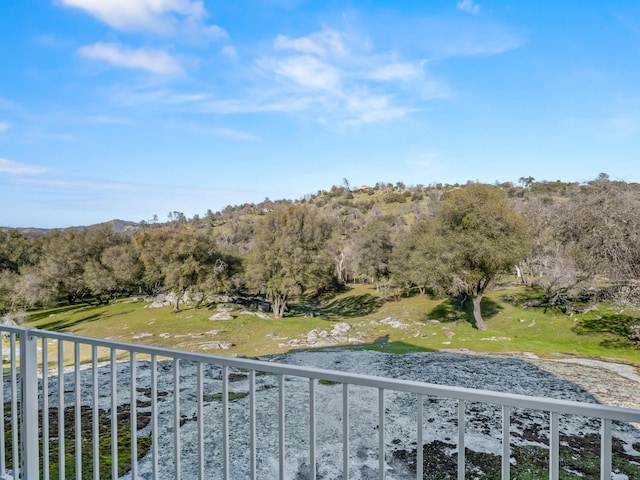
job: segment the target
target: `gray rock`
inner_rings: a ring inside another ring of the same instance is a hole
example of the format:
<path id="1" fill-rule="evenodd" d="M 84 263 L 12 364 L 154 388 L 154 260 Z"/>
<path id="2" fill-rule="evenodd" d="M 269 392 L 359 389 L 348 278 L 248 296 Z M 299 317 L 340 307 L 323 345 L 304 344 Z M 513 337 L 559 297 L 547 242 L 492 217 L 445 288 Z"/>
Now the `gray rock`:
<path id="1" fill-rule="evenodd" d="M 233 317 L 229 311 L 223 311 L 221 312 L 213 315 L 208 319 L 213 321 L 220 320 L 233 320 L 234 317 Z"/>
<path id="2" fill-rule="evenodd" d="M 393 328 L 400 329 L 404 329 L 408 328 L 408 324 L 404 323 L 397 319 L 393 317 L 388 317 L 380 321 L 380 323 L 389 325 Z"/>

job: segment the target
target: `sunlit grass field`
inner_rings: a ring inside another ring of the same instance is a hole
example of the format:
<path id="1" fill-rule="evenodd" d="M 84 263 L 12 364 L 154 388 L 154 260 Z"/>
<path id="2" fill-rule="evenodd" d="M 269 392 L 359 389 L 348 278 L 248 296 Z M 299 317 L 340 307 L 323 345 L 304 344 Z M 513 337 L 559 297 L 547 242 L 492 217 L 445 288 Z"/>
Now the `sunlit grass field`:
<path id="1" fill-rule="evenodd" d="M 479 331 L 474 326 L 470 308 L 456 313 L 451 301 L 420 295 L 404 297 L 399 301 L 381 301 L 374 287 L 369 285 L 354 285 L 344 293 L 304 307 L 314 312 L 312 317 L 292 313 L 279 320 L 267 320 L 251 315 L 234 315 L 234 320 L 208 320 L 219 311 L 214 307 L 196 309 L 183 305 L 180 312 L 172 313 L 171 307 L 145 308 L 147 303 L 126 299 L 107 306 L 67 306 L 30 312 L 26 326 L 93 337 L 208 353 L 251 357 L 289 351 L 292 347 L 285 344 L 292 340 L 304 340 L 308 332 L 314 329 L 331 331 L 337 322 L 346 322 L 353 326 L 348 336 L 361 338 L 362 344 L 351 344 L 351 348 L 367 348 L 396 353 L 431 350 L 460 349 L 489 353 L 530 352 L 542 357 L 557 358 L 574 356 L 615 361 L 640 366 L 640 353 L 624 335 L 627 326 L 640 322 L 639 312 L 602 305 L 587 313 L 569 316 L 557 309 L 523 308 L 524 299 L 536 297 L 535 291 L 519 286 L 499 289 L 486 295 L 482 305 L 488 331 Z M 404 328 L 395 328 L 379 321 L 391 317 L 405 324 Z M 229 349 L 214 348 L 218 342 L 233 344 Z M 65 352 L 65 358 L 70 359 L 73 352 Z M 89 352 L 83 352 L 82 357 L 88 357 Z"/>

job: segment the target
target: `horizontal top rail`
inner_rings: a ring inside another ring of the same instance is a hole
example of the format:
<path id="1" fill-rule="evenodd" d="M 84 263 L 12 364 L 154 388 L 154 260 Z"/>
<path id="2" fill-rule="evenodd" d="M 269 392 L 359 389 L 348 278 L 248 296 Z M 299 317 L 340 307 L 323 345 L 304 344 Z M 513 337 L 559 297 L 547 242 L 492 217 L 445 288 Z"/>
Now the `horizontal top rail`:
<path id="1" fill-rule="evenodd" d="M 567 400 L 531 396 L 434 384 L 409 380 L 393 379 L 368 375 L 341 372 L 313 367 L 305 367 L 241 358 L 227 357 L 189 352 L 180 350 L 121 342 L 36 329 L 24 329 L 16 327 L 0 326 L 0 330 L 37 337 L 66 341 L 131 352 L 190 361 L 208 363 L 235 368 L 278 374 L 325 380 L 341 383 L 455 399 L 555 412 L 564 414 L 588 416 L 618 421 L 640 423 L 640 410 Z"/>

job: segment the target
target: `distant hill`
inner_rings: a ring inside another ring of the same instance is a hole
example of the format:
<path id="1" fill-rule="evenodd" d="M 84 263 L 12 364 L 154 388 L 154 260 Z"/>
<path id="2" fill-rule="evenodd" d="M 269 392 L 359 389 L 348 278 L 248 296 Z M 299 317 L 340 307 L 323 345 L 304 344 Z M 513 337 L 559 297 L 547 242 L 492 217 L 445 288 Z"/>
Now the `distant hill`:
<path id="1" fill-rule="evenodd" d="M 22 227 L 13 228 L 11 227 L 0 227 L 0 231 L 6 232 L 9 231 L 16 231 L 28 238 L 34 238 L 43 236 L 52 231 L 88 230 L 88 229 L 105 226 L 110 226 L 112 231 L 115 233 L 136 233 L 139 227 L 139 223 L 135 222 L 117 219 L 115 219 L 110 221 L 86 226 L 74 226 L 62 228 L 56 228 L 48 229 L 44 228 Z"/>

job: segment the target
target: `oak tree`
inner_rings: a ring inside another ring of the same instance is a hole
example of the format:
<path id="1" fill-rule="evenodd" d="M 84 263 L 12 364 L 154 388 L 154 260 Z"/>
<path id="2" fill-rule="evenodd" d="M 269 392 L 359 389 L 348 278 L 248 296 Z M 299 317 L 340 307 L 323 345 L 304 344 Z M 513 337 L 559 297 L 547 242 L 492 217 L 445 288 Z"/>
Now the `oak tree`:
<path id="1" fill-rule="evenodd" d="M 306 292 L 313 292 L 331 283 L 332 273 L 334 266 L 331 256 L 326 247 L 331 232 L 328 223 L 320 214 L 316 208 L 305 205 L 291 205 L 267 213 L 256 227 L 253 250 L 247 261 L 247 276 L 255 289 L 264 292 L 271 302 L 275 318 L 282 318 L 287 308 L 287 301 L 292 297 L 299 296 Z"/>
<path id="2" fill-rule="evenodd" d="M 449 269 L 449 287 L 454 293 L 472 297 L 473 313 L 477 328 L 484 331 L 487 327 L 482 317 L 480 305 L 484 294 L 492 285 L 498 275 L 510 272 L 517 263 L 527 256 L 530 249 L 528 232 L 525 219 L 513 209 L 504 193 L 498 188 L 484 184 L 469 184 L 464 187 L 453 190 L 443 195 L 437 214 L 440 233 L 443 239 L 440 259 Z"/>

